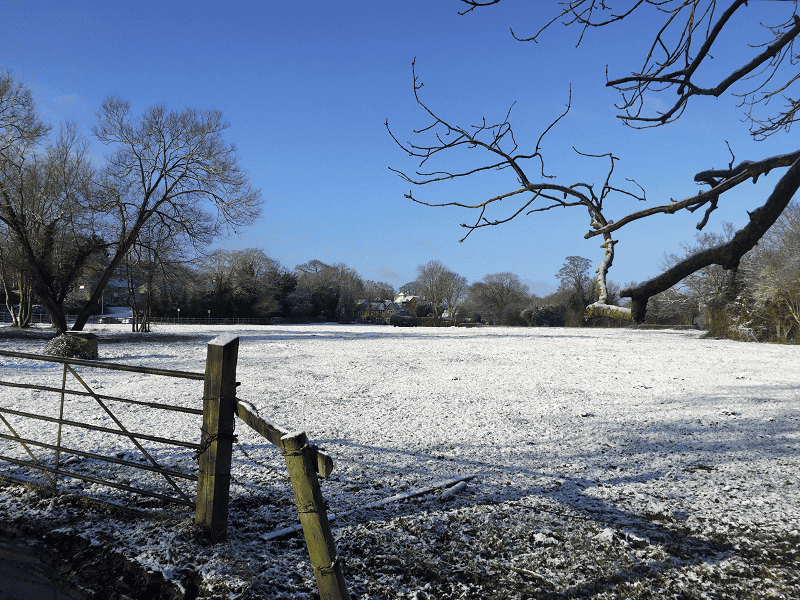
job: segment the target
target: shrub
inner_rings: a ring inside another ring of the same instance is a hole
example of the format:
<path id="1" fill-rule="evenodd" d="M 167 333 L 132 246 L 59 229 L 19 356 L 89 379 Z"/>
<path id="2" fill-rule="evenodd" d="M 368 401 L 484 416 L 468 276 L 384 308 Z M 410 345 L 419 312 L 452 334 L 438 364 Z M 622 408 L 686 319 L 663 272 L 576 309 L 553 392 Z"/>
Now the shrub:
<path id="1" fill-rule="evenodd" d="M 62 334 L 48 341 L 43 353 L 46 355 L 68 358 L 77 358 L 90 360 L 95 359 L 99 356 L 92 346 L 82 339 L 65 334 Z"/>

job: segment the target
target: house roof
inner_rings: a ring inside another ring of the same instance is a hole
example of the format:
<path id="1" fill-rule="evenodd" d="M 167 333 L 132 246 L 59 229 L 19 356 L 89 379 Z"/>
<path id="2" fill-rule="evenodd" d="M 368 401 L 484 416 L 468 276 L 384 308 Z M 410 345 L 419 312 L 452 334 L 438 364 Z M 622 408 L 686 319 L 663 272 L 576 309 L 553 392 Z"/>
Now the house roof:
<path id="1" fill-rule="evenodd" d="M 410 302 L 415 299 L 419 302 L 422 300 L 419 296 L 412 295 L 408 295 L 401 293 L 394 297 L 394 303 L 398 305 L 402 305 Z"/>
<path id="2" fill-rule="evenodd" d="M 398 313 L 401 309 L 398 305 L 393 302 L 389 301 L 375 302 L 369 302 L 365 300 L 361 300 L 358 304 L 364 308 L 373 311 L 379 312 L 383 312 L 392 307 Z"/>

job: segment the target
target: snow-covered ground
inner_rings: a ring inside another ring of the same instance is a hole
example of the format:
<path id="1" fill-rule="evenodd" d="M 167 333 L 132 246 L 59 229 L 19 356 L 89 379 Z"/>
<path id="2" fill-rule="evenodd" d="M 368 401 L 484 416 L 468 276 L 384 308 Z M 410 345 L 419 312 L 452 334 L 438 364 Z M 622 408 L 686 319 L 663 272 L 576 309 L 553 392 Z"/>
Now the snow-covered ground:
<path id="1" fill-rule="evenodd" d="M 96 326 L 103 361 L 197 372 L 203 372 L 207 341 L 222 333 L 239 335 L 238 396 L 254 405 L 262 416 L 290 430 L 304 430 L 334 458 L 335 471 L 322 485 L 352 598 L 526 598 L 530 597 L 753 598 L 800 598 L 800 346 L 759 345 L 704 339 L 695 331 L 492 328 L 405 328 L 329 325 L 256 327 L 162 326 L 150 334 L 129 334 L 123 325 Z M 0 512 L 7 521 L 35 520 L 108 547 L 178 583 L 202 579 L 201 595 L 237 598 L 314 598 L 316 589 L 302 538 L 267 539 L 270 532 L 297 522 L 284 462 L 278 451 L 239 422 L 234 457 L 229 541 L 211 547 L 196 537 L 190 512 L 86 483 L 66 481 L 59 487 L 147 510 L 144 518 L 115 516 L 19 486 L 0 487 Z M 88 385 L 101 394 L 201 408 L 202 382 L 76 368 Z M 136 406 L 115 405 L 114 411 L 129 429 L 195 442 L 199 439 L 200 419 Z M 0 379 L 60 386 L 61 366 L 0 357 Z M 138 452 L 118 437 L 65 428 L 62 444 L 138 461 Z M 0 406 L 57 417 L 57 394 L 0 387 Z M 443 501 L 437 492 L 363 511 L 364 504 L 464 475 L 476 475 L 454 499 Z M 115 477 L 127 483 L 167 489 L 157 478 L 74 458 L 70 467 Z M 65 418 L 110 424 L 96 403 L 75 397 L 66 403 Z M 148 449 L 176 470 L 195 470 L 191 451 L 174 451 L 147 442 Z M 7 417 L 20 436 L 55 439 L 57 425 Z M 0 349 L 40 353 L 46 341 L 0 337 Z M 20 455 L 18 446 L 0 439 L 0 454 Z M 3 472 L 20 472 L 3 463 Z"/>

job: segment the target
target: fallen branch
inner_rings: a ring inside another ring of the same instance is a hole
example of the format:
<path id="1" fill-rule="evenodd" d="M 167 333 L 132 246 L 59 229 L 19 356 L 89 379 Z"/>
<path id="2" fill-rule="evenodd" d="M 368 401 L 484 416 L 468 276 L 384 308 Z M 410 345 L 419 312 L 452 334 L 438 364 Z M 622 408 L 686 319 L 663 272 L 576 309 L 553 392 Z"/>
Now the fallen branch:
<path id="1" fill-rule="evenodd" d="M 469 481 L 475 477 L 475 474 L 462 477 L 440 481 L 425 487 L 394 495 L 385 499 L 369 503 L 359 508 L 339 513 L 332 512 L 329 516 L 329 523 L 335 520 L 363 510 L 377 508 L 391 503 L 408 499 L 430 493 L 443 488 L 449 488 L 458 484 Z M 302 530 L 302 524 L 298 524 L 271 532 L 261 537 L 262 540 L 269 541 L 275 539 L 279 539 L 290 536 Z"/>
<path id="2" fill-rule="evenodd" d="M 439 497 L 439 500 L 443 502 L 453 499 L 456 495 L 460 493 L 465 489 L 467 485 L 467 481 L 461 481 L 452 487 L 442 492 Z"/>
<path id="3" fill-rule="evenodd" d="M 594 317 L 607 317 L 628 320 L 632 320 L 631 310 L 630 308 L 620 307 L 596 302 L 586 307 L 586 319 Z"/>
<path id="4" fill-rule="evenodd" d="M 508 565 L 503 565 L 507 568 L 513 571 L 539 580 L 554 589 L 557 587 L 553 582 L 539 574 L 529 570 Z"/>

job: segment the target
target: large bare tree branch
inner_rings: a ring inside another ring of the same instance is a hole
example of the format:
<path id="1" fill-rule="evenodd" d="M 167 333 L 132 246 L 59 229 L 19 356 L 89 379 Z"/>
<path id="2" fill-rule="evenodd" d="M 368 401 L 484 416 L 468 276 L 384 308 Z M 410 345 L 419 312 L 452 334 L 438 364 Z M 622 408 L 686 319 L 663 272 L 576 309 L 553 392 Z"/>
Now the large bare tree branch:
<path id="1" fill-rule="evenodd" d="M 634 128 L 656 127 L 671 122 L 680 117 L 692 97 L 707 96 L 719 97 L 738 82 L 753 81 L 750 88 L 735 95 L 742 97 L 753 136 L 760 140 L 794 123 L 800 110 L 800 101 L 785 95 L 798 77 L 793 67 L 799 57 L 793 51 L 795 41 L 800 33 L 800 18 L 797 14 L 797 0 L 777 0 L 789 4 L 792 15 L 779 25 L 763 25 L 771 37 L 770 41 L 748 45 L 751 56 L 714 84 L 701 84 L 696 81 L 700 68 L 712 59 L 721 34 L 739 11 L 745 8 L 759 9 L 759 3 L 746 0 L 734 0 L 718 15 L 718 0 L 632 0 L 624 9 L 616 10 L 605 2 L 596 0 L 562 0 L 558 14 L 531 36 L 517 36 L 512 27 L 512 34 L 516 40 L 538 42 L 541 35 L 557 23 L 580 26 L 579 46 L 589 29 L 601 28 L 624 20 L 637 11 L 650 7 L 655 13 L 647 19 L 663 19 L 640 69 L 627 76 L 608 80 L 606 85 L 615 88 L 621 93 L 622 101 L 617 107 L 623 111 L 618 117 Z M 677 89 L 677 99 L 669 101 L 669 109 L 645 115 L 646 94 L 662 92 Z M 765 107 L 782 95 L 787 103 L 775 116 L 760 118 L 754 111 L 756 104 Z M 471 7 L 462 14 L 500 2 L 460 0 Z M 776 77 L 784 79 L 773 89 L 764 91 L 767 84 Z M 779 69 L 787 65 L 785 72 Z"/>
<path id="2" fill-rule="evenodd" d="M 724 93 L 734 84 L 744 79 L 766 62 L 778 56 L 800 33 L 800 17 L 794 14 L 794 25 L 791 29 L 767 46 L 765 50 L 748 62 L 732 72 L 713 87 L 701 87 L 692 81 L 692 77 L 706 57 L 719 32 L 736 9 L 745 4 L 747 0 L 740 0 L 731 6 L 717 23 L 697 56 L 684 69 L 660 75 L 660 68 L 651 73 L 636 73 L 627 77 L 609 80 L 606 85 L 622 91 L 625 101 L 620 106 L 626 113 L 617 116 L 629 124 L 635 123 L 660 125 L 670 122 L 682 113 L 691 97 L 696 96 L 711 96 L 718 97 Z M 652 88 L 653 84 L 666 84 L 666 88 L 677 84 L 679 96 L 670 109 L 655 116 L 649 117 L 641 115 L 638 107 L 644 93 Z M 631 96 L 625 96 L 625 92 L 632 92 Z"/>
<path id="3" fill-rule="evenodd" d="M 531 182 L 520 165 L 521 161 L 539 158 L 542 177 L 546 177 L 541 152 L 541 143 L 545 134 L 569 112 L 571 96 L 563 113 L 550 124 L 541 134 L 534 150 L 531 154 L 515 154 L 518 148 L 509 119 L 514 103 L 508 110 L 503 121 L 492 125 L 487 125 L 485 117 L 480 125 L 465 127 L 452 124 L 434 113 L 419 97 L 419 90 L 425 85 L 419 82 L 415 69 L 416 59 L 413 60 L 412 69 L 414 95 L 417 103 L 433 120 L 430 125 L 414 131 L 415 134 L 433 133 L 435 143 L 424 145 L 400 142 L 391 130 L 387 120 L 385 125 L 394 142 L 410 156 L 420 159 L 419 168 L 440 153 L 463 147 L 468 149 L 483 148 L 496 157 L 497 162 L 458 172 L 438 171 L 424 172 L 417 169 L 414 178 L 402 171 L 390 168 L 408 182 L 418 185 L 469 176 L 479 172 L 507 168 L 513 169 L 522 185 L 527 185 Z M 510 140 L 510 148 L 504 150 L 503 145 L 506 139 Z"/>
<path id="4" fill-rule="evenodd" d="M 717 200 L 724 193 L 746 181 L 751 180 L 755 183 L 761 175 L 765 175 L 775 168 L 791 166 L 800 156 L 800 150 L 793 153 L 771 157 L 758 162 L 744 161 L 735 168 L 727 170 L 709 170 L 698 173 L 694 179 L 698 182 L 711 184 L 713 188 L 680 201 L 673 201 L 668 204 L 651 207 L 626 216 L 598 230 L 591 230 L 584 235 L 585 239 L 618 230 L 628 223 L 657 214 L 673 214 L 684 209 L 694 210 Z M 702 221 L 697 228 L 702 229 Z"/>
<path id="5" fill-rule="evenodd" d="M 457 206 L 482 211 L 475 225 L 461 225 L 471 231 L 477 228 L 505 223 L 524 212 L 538 199 L 550 200 L 552 204 L 534 208 L 529 212 L 539 212 L 559 207 L 585 206 L 593 217 L 602 212 L 604 199 L 612 192 L 618 192 L 635 197 L 639 195 L 612 187 L 610 181 L 616 159 L 611 154 L 597 155 L 576 152 L 583 156 L 594 158 L 609 158 L 611 166 L 599 195 L 594 192 L 593 186 L 585 183 L 563 185 L 552 182 L 532 182 L 522 165 L 522 161 L 536 159 L 540 162 L 540 175 L 542 179 L 553 179 L 544 173 L 544 158 L 542 152 L 542 144 L 545 136 L 568 114 L 571 104 L 571 94 L 563 112 L 547 125 L 538 138 L 533 152 L 528 154 L 516 153 L 519 147 L 513 137 L 513 130 L 509 120 L 510 109 L 501 123 L 489 126 L 484 123 L 478 126 L 462 127 L 443 118 L 422 101 L 418 92 L 424 85 L 418 81 L 414 61 L 412 67 L 415 101 L 433 121 L 430 125 L 413 131 L 418 135 L 426 134 L 434 138 L 430 143 L 403 143 L 392 133 L 387 120 L 385 124 L 394 142 L 410 156 L 420 159 L 420 167 L 442 152 L 455 150 L 459 147 L 482 148 L 496 158 L 487 164 L 456 172 L 444 171 L 423 172 L 418 169 L 413 176 L 399 169 L 389 168 L 407 182 L 420 186 L 432 183 L 472 176 L 488 171 L 511 168 L 516 175 L 520 188 L 476 203 L 463 202 L 431 203 L 415 198 L 411 191 L 405 196 L 417 203 L 429 206 Z M 510 215 L 499 219 L 489 220 L 484 217 L 486 208 L 493 203 L 527 192 L 533 193 Z M 506 149 L 502 146 L 507 135 L 512 148 Z"/>
<path id="6" fill-rule="evenodd" d="M 482 2 L 475 0 L 460 0 L 471 7 L 458 14 L 462 15 L 462 16 L 472 11 L 476 8 L 485 6 L 489 6 L 500 2 L 500 0 L 487 0 Z"/>
<path id="7" fill-rule="evenodd" d="M 775 223 L 800 187 L 800 158 L 798 158 L 778 182 L 765 204 L 750 213 L 750 221 L 744 228 L 737 232 L 729 242 L 697 253 L 674 265 L 659 276 L 633 287 L 622 290 L 620 295 L 632 298 L 632 313 L 635 320 L 643 319 L 648 299 L 656 294 L 668 289 L 686 277 L 707 266 L 717 264 L 728 270 L 735 270 L 738 266 L 740 259 L 755 246 L 771 226 Z"/>

